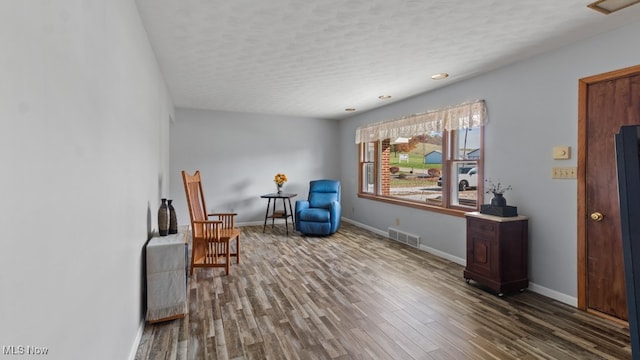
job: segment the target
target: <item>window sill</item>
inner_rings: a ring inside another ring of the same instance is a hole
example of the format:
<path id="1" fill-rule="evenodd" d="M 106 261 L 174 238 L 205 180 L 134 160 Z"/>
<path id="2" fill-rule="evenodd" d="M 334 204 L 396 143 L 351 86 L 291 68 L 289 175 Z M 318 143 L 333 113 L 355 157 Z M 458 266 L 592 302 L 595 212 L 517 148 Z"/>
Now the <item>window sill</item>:
<path id="1" fill-rule="evenodd" d="M 358 193 L 358 197 L 360 198 L 383 202 L 392 204 L 414 208 L 422 210 L 445 214 L 460 217 L 464 217 L 466 213 L 476 211 L 479 209 L 475 208 L 460 209 L 454 208 L 446 208 L 424 204 L 413 201 L 408 201 L 396 198 L 382 196 L 369 194 L 365 193 Z"/>

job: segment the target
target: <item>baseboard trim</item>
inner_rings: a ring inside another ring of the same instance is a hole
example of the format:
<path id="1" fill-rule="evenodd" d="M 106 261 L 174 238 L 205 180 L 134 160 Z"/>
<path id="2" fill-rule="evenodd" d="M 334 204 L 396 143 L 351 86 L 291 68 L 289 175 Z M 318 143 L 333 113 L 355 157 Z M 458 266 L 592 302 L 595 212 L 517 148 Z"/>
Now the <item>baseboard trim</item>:
<path id="1" fill-rule="evenodd" d="M 264 225 L 264 221 L 249 221 L 251 222 L 246 222 L 236 223 L 236 226 L 240 227 L 247 226 L 253 226 Z"/>
<path id="2" fill-rule="evenodd" d="M 130 352 L 128 359 L 131 360 L 135 360 L 136 355 L 144 332 L 145 325 L 145 321 L 146 320 L 142 319 L 139 325 L 138 330 L 131 349 Z"/>
<path id="3" fill-rule="evenodd" d="M 445 259 L 460 265 L 465 266 L 466 262 L 466 259 L 460 258 L 433 248 L 421 245 L 419 249 Z"/>
<path id="4" fill-rule="evenodd" d="M 341 220 L 345 222 L 350 223 L 356 226 L 367 230 L 377 234 L 386 238 L 388 234 L 386 232 L 376 228 L 367 225 L 356 221 L 354 220 L 342 217 Z"/>
<path id="5" fill-rule="evenodd" d="M 545 287 L 531 282 L 529 282 L 528 290 L 534 292 L 552 299 L 577 308 L 578 301 L 576 297 L 573 297 Z"/>

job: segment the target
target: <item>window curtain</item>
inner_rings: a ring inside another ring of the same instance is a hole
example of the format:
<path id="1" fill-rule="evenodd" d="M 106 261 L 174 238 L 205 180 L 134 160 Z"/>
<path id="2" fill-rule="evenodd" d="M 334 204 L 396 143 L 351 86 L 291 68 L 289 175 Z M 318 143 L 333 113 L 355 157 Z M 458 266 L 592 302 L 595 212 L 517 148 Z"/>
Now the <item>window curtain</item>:
<path id="1" fill-rule="evenodd" d="M 454 130 L 484 126 L 487 121 L 485 100 L 479 100 L 450 107 L 407 116 L 399 119 L 376 123 L 360 127 L 356 131 L 356 136 L 355 140 L 356 144 L 360 143 L 376 141 L 384 139 L 395 139 L 399 137 L 409 138 L 416 135 L 434 132 L 441 132 L 445 130 Z"/>

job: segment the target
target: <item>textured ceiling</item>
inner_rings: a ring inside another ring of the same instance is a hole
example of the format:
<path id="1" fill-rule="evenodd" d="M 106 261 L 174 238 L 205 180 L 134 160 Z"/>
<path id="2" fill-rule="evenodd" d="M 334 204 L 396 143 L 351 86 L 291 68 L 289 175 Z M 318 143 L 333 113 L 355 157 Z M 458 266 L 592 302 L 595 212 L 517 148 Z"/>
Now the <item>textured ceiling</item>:
<path id="1" fill-rule="evenodd" d="M 441 87 L 554 48 L 640 19 L 640 6 L 634 6 L 610 15 L 604 15 L 586 7 L 590 0 L 547 0 L 525 1 L 501 0 L 317 0 L 136 0 L 144 24 L 175 103 L 179 107 L 321 118 L 340 119 Z M 446 71 L 451 77 L 438 81 L 431 80 L 431 75 Z M 392 95 L 391 100 L 379 100 L 378 95 Z M 356 108 L 356 113 L 345 112 L 344 108 Z"/>

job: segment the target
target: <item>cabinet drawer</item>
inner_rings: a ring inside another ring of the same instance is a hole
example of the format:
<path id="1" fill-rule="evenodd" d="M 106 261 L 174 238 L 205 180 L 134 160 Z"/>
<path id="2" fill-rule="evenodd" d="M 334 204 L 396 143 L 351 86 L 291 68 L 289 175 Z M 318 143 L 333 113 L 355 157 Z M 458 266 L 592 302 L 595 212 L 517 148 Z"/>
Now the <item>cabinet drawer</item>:
<path id="1" fill-rule="evenodd" d="M 488 236 L 492 236 L 496 234 L 497 226 L 496 222 L 485 221 L 477 219 L 468 218 L 468 222 L 467 224 L 469 232 L 475 234 Z"/>

